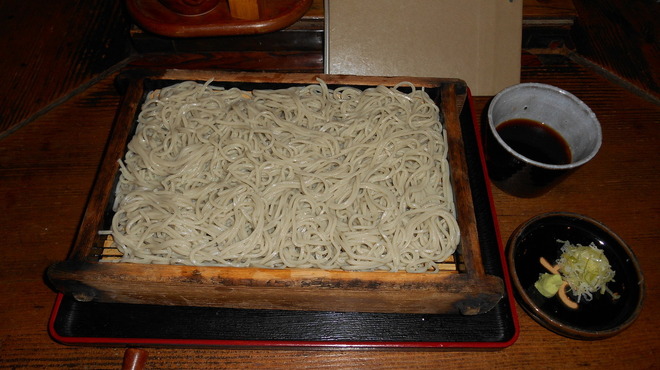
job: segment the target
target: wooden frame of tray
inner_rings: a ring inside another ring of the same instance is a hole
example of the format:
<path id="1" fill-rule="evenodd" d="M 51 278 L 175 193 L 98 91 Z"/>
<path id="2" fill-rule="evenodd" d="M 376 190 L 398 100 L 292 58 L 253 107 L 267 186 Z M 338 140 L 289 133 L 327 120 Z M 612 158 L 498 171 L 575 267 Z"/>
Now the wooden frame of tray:
<path id="1" fill-rule="evenodd" d="M 480 314 L 493 308 L 505 293 L 502 279 L 484 272 L 459 118 L 459 114 L 467 95 L 467 87 L 462 80 L 438 78 L 349 76 L 302 73 L 251 73 L 210 71 L 164 70 L 150 73 L 129 73 L 118 79 L 125 88 L 124 100 L 121 106 L 73 248 L 67 260 L 51 265 L 46 274 L 56 289 L 83 301 L 116 302 L 122 303 L 320 311 L 422 313 L 460 313 L 466 315 Z M 313 269 L 275 269 L 133 264 L 118 262 L 102 262 L 113 258 L 114 251 L 108 249 L 107 235 L 100 235 L 118 172 L 118 160 L 123 157 L 141 104 L 146 94 L 145 81 L 173 84 L 185 80 L 206 81 L 211 78 L 226 84 L 314 84 L 319 77 L 329 85 L 363 86 L 392 85 L 406 80 L 434 92 L 448 135 L 450 168 L 461 238 L 459 251 L 442 265 L 439 273 L 373 272 L 355 272 Z"/>

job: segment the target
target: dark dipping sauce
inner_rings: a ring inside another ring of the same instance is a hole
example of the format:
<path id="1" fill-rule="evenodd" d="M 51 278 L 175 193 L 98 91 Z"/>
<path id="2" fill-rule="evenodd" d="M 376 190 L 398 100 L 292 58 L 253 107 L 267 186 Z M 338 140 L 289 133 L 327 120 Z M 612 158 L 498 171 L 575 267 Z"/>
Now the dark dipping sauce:
<path id="1" fill-rule="evenodd" d="M 570 148 L 563 137 L 553 129 L 538 121 L 527 119 L 512 119 L 499 124 L 496 129 L 499 135 L 506 144 L 518 153 L 529 159 L 546 164 L 558 165 L 562 165 L 571 163 L 572 157 Z"/>

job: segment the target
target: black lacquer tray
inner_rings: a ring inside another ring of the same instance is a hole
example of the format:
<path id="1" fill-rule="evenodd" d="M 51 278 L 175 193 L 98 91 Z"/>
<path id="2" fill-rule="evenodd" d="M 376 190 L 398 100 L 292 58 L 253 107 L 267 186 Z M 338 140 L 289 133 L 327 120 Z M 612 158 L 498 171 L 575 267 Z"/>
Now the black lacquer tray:
<path id="1" fill-rule="evenodd" d="M 499 349 L 515 343 L 519 329 L 491 195 L 485 172 L 478 127 L 469 90 L 459 118 L 462 130 L 480 245 L 485 273 L 503 278 L 506 286 L 505 295 L 491 311 L 479 315 L 374 313 L 240 309 L 205 307 L 144 305 L 116 303 L 81 302 L 66 294 L 59 293 L 49 323 L 49 332 L 56 341 L 71 345 L 193 346 L 270 347 L 446 348 Z"/>

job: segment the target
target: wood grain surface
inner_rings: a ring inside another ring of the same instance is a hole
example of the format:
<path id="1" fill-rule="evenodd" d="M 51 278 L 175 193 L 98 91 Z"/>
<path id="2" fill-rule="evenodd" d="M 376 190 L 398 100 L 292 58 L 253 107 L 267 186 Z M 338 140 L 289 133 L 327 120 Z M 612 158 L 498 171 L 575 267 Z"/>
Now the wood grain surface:
<path id="1" fill-rule="evenodd" d="M 583 62 L 601 68 L 604 74 L 627 83 L 639 89 L 641 93 L 653 98 L 656 103 L 660 102 L 660 21 L 660 2 L 649 0 L 620 1 L 616 0 L 601 0 L 596 7 L 590 0 L 574 0 L 575 8 L 581 16 L 573 33 L 576 45 Z"/>
<path id="2" fill-rule="evenodd" d="M 578 52 L 583 50 L 590 63 L 575 63 L 560 55 L 524 55 L 521 81 L 545 82 L 567 89 L 582 99 L 595 111 L 603 126 L 604 143 L 597 157 L 547 194 L 535 199 L 518 199 L 492 189 L 503 243 L 518 225 L 536 214 L 558 210 L 582 213 L 602 221 L 628 242 L 640 261 L 647 282 L 647 295 L 641 315 L 629 329 L 612 338 L 591 342 L 571 340 L 555 334 L 537 324 L 519 308 L 520 336 L 511 347 L 497 351 L 381 351 L 338 348 L 326 351 L 235 348 L 148 348 L 147 368 L 273 368 L 483 368 L 599 368 L 648 369 L 660 367 L 660 320 L 654 309 L 659 305 L 660 217 L 659 175 L 660 105 L 640 92 L 656 91 L 649 82 L 657 81 L 657 59 L 657 24 L 645 22 L 655 13 L 640 9 L 657 9 L 658 3 L 652 0 L 591 2 L 574 0 L 580 20 Z M 92 1 L 58 2 L 0 2 L 0 29 L 3 35 L 0 86 L 0 129 L 5 133 L 0 141 L 0 229 L 2 233 L 0 279 L 0 368 L 59 368 L 116 369 L 122 366 L 125 347 L 69 347 L 57 343 L 48 336 L 47 321 L 56 295 L 43 279 L 46 267 L 67 257 L 73 242 L 121 99 L 113 87 L 113 74 L 102 75 L 122 57 L 126 43 L 100 42 L 116 39 L 106 32 L 124 27 L 118 1 Z M 235 51 L 228 53 L 198 53 L 161 56 L 149 55 L 135 63 L 150 66 L 172 62 L 171 67 L 249 69 L 315 70 L 323 65 L 319 52 L 271 51 L 244 54 Z M 476 97 L 477 115 L 481 115 L 491 97 Z M 564 1 L 535 0 L 541 7 Z M 19 123 L 21 129 L 5 131 Z M 103 50 L 120 51 L 106 55 Z M 606 73 L 625 78 L 614 79 Z"/>
<path id="3" fill-rule="evenodd" d="M 578 15 L 572 0 L 523 0 L 525 20 L 534 20 L 532 21 L 546 20 L 546 23 L 553 21 L 557 22 L 562 21 L 565 23 L 572 22 Z"/>
<path id="4" fill-rule="evenodd" d="M 0 138 L 6 130 L 15 129 L 64 100 L 108 71 L 128 56 L 130 52 L 130 45 L 126 42 L 129 22 L 119 1 L 97 0 L 77 1 L 0 1 L 0 27 L 2 56 L 0 60 L 0 102 Z"/>
<path id="5" fill-rule="evenodd" d="M 660 236 L 660 200 L 657 194 L 660 178 L 657 170 L 660 160 L 657 150 L 660 136 L 660 108 L 568 59 L 551 65 L 530 61 L 522 73 L 522 80 L 550 83 L 569 90 L 585 101 L 595 112 L 603 125 L 604 143 L 598 156 L 546 195 L 531 199 L 518 199 L 492 189 L 503 243 L 518 224 L 539 213 L 560 210 L 582 213 L 604 222 L 628 242 L 639 259 L 645 274 L 648 292 L 642 314 L 629 329 L 610 339 L 590 342 L 566 339 L 543 328 L 518 309 L 521 331 L 516 344 L 499 351 L 381 351 L 337 349 L 326 351 L 232 348 L 148 348 L 147 368 L 414 368 L 442 366 L 452 368 L 571 368 L 587 366 L 617 368 L 652 368 L 658 366 L 660 320 L 653 310 L 659 303 L 660 274 L 656 266 L 660 259 L 657 241 Z M 66 257 L 70 249 L 120 101 L 111 78 L 107 78 L 0 141 L 0 225 L 4 239 L 2 245 L 0 312 L 0 366 L 9 368 L 32 367 L 63 367 L 106 369 L 120 368 L 125 348 L 69 347 L 54 342 L 48 335 L 46 324 L 56 295 L 44 282 L 43 275 L 47 266 Z M 477 114 L 481 115 L 490 97 L 476 97 Z"/>

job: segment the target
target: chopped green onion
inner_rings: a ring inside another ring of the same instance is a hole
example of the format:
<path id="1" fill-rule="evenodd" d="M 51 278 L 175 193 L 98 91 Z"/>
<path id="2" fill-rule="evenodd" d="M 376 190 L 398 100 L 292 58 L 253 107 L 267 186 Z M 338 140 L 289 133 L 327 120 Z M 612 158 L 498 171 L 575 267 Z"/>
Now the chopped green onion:
<path id="1" fill-rule="evenodd" d="M 579 244 L 574 245 L 567 241 L 558 240 L 558 242 L 563 243 L 561 257 L 556 261 L 559 267 L 559 271 L 575 296 L 577 296 L 578 303 L 582 298 L 589 302 L 593 297 L 592 293 L 599 292 L 602 294 L 608 291 L 606 284 L 613 280 L 615 273 L 612 269 L 608 260 L 603 251 L 595 246 L 593 242 L 587 246 Z"/>

